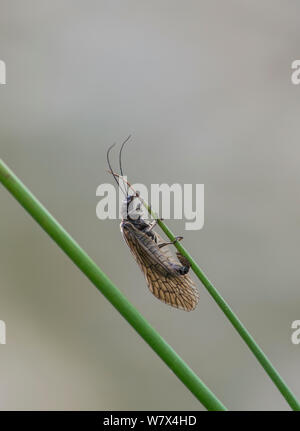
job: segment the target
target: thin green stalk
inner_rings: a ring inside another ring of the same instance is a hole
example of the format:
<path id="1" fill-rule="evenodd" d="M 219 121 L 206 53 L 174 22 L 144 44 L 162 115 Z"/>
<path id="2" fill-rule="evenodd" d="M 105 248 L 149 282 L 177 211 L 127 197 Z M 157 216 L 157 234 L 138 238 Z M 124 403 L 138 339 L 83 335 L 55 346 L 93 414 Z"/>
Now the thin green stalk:
<path id="1" fill-rule="evenodd" d="M 69 234 L 64 229 L 37 199 L 14 174 L 2 160 L 0 160 L 0 180 L 6 188 L 69 257 L 74 263 L 90 280 L 97 288 L 120 313 L 137 332 L 149 345 L 203 405 L 209 410 L 227 410 L 226 408 L 211 391 L 172 348 L 115 286 L 96 264 Z"/>
<path id="2" fill-rule="evenodd" d="M 239 319 L 218 291 L 203 272 L 195 261 L 178 240 L 174 245 L 181 254 L 187 258 L 191 265 L 191 267 L 195 274 L 205 287 L 237 331 L 269 376 L 293 410 L 300 411 L 300 404 L 296 397 L 275 368 L 271 362 Z M 157 220 L 158 224 L 168 238 L 172 241 L 176 239 L 174 234 L 169 229 L 158 217 L 151 209 L 147 203 L 142 198 L 141 200 L 151 216 Z M 132 188 L 129 183 L 127 184 Z"/>

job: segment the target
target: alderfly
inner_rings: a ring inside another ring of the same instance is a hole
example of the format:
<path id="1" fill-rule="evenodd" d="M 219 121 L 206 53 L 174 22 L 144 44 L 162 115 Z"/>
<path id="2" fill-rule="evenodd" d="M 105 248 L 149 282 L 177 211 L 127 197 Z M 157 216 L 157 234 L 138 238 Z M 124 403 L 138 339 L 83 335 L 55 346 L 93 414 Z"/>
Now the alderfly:
<path id="1" fill-rule="evenodd" d="M 119 155 L 119 160 L 120 174 L 115 173 L 112 168 L 109 157 L 110 152 L 115 144 L 110 147 L 107 152 L 107 160 L 110 171 L 119 187 L 122 191 L 125 197 L 121 210 L 122 218 L 120 226 L 123 237 L 136 261 L 143 273 L 150 291 L 159 299 L 169 305 L 187 311 L 191 311 L 195 309 L 199 299 L 199 295 L 192 280 L 188 274 L 190 267 L 188 260 L 177 251 L 177 260 L 173 255 L 168 246 L 183 238 L 178 236 L 173 242 L 166 242 L 152 229 L 157 225 L 157 220 L 151 221 L 152 222 L 142 219 L 141 198 L 137 192 L 131 196 L 128 192 L 128 187 L 121 186 L 123 178 L 122 161 L 122 151 L 126 142 L 131 138 L 129 137 L 122 143 Z"/>

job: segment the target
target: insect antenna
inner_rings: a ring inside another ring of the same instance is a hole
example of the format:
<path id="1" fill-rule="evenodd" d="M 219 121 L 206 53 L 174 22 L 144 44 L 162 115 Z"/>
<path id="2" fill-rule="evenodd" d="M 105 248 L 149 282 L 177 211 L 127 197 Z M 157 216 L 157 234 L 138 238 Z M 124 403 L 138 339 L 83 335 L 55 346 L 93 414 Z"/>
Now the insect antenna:
<path id="1" fill-rule="evenodd" d="M 110 172 L 113 176 L 118 186 L 122 191 L 125 196 L 127 196 L 127 192 L 126 194 L 123 189 L 120 185 L 119 180 L 118 181 L 117 177 L 112 168 L 109 157 L 109 154 L 111 150 L 116 144 L 114 143 L 108 148 L 107 153 L 107 161 L 110 171 Z"/>
<path id="2" fill-rule="evenodd" d="M 129 135 L 124 141 L 121 146 L 119 154 L 119 161 L 120 173 L 123 178 L 124 174 L 123 176 L 122 162 L 122 153 L 124 146 L 129 140 L 131 137 L 131 135 Z M 128 195 L 128 185 L 126 185 L 126 195 Z"/>
<path id="3" fill-rule="evenodd" d="M 129 135 L 122 144 L 120 149 L 119 156 L 119 163 L 121 176 L 123 176 L 122 163 L 122 152 L 123 148 L 126 143 L 127 142 L 128 142 L 131 137 L 131 135 Z"/>

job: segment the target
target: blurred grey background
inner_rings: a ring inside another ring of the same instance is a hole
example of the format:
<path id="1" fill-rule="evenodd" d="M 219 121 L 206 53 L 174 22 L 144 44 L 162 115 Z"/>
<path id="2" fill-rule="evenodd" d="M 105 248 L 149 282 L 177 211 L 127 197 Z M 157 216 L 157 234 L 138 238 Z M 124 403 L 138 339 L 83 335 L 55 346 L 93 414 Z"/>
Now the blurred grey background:
<path id="1" fill-rule="evenodd" d="M 169 221 L 169 225 L 175 233 L 184 235 L 184 244 L 235 311 L 296 394 L 300 398 L 300 347 L 291 343 L 291 322 L 300 318 L 299 226 L 300 222 L 299 187 L 300 135 L 299 124 L 300 86 L 291 85 L 291 62 L 300 57 L 299 3 L 295 1 L 157 1 L 124 0 L 120 1 L 20 1 L 2 0 L 0 22 L 0 57 L 7 64 L 7 84 L 0 87 L 0 135 L 1 155 L 6 162 L 101 267 L 122 291 L 228 407 L 234 410 L 288 409 L 287 404 L 200 282 L 201 301 L 195 312 L 186 313 L 170 308 L 153 297 L 120 235 L 119 221 L 101 221 L 96 218 L 96 186 L 112 180 L 106 172 L 105 151 L 112 142 L 120 142 L 131 132 L 133 137 L 124 154 L 124 167 L 131 181 L 146 183 L 205 183 L 205 225 L 202 231 L 184 231 L 184 221 Z M 1 188 L 0 253 L 0 318 L 7 324 L 7 345 L 0 345 L 0 409 L 130 409 L 202 409 L 193 396 L 10 195 Z"/>

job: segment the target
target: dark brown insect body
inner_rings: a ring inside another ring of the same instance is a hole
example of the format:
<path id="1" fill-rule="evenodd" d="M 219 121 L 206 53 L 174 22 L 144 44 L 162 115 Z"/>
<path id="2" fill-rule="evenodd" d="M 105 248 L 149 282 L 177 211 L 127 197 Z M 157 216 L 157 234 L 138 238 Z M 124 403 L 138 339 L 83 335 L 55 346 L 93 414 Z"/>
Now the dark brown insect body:
<path id="1" fill-rule="evenodd" d="M 195 309 L 199 299 L 199 295 L 192 280 L 188 274 L 190 267 L 189 262 L 179 253 L 177 253 L 177 260 L 173 255 L 168 246 L 171 242 L 165 242 L 153 229 L 158 221 L 148 222 L 141 217 L 140 201 L 134 209 L 132 204 L 139 200 L 139 195 L 130 195 L 126 194 L 126 198 L 123 204 L 122 211 L 122 220 L 120 227 L 122 234 L 136 261 L 144 274 L 148 286 L 151 292 L 159 299 L 169 305 L 187 311 L 191 311 Z M 178 237 L 176 240 L 182 239 L 182 237 Z M 111 167 L 108 159 L 110 170 Z"/>

